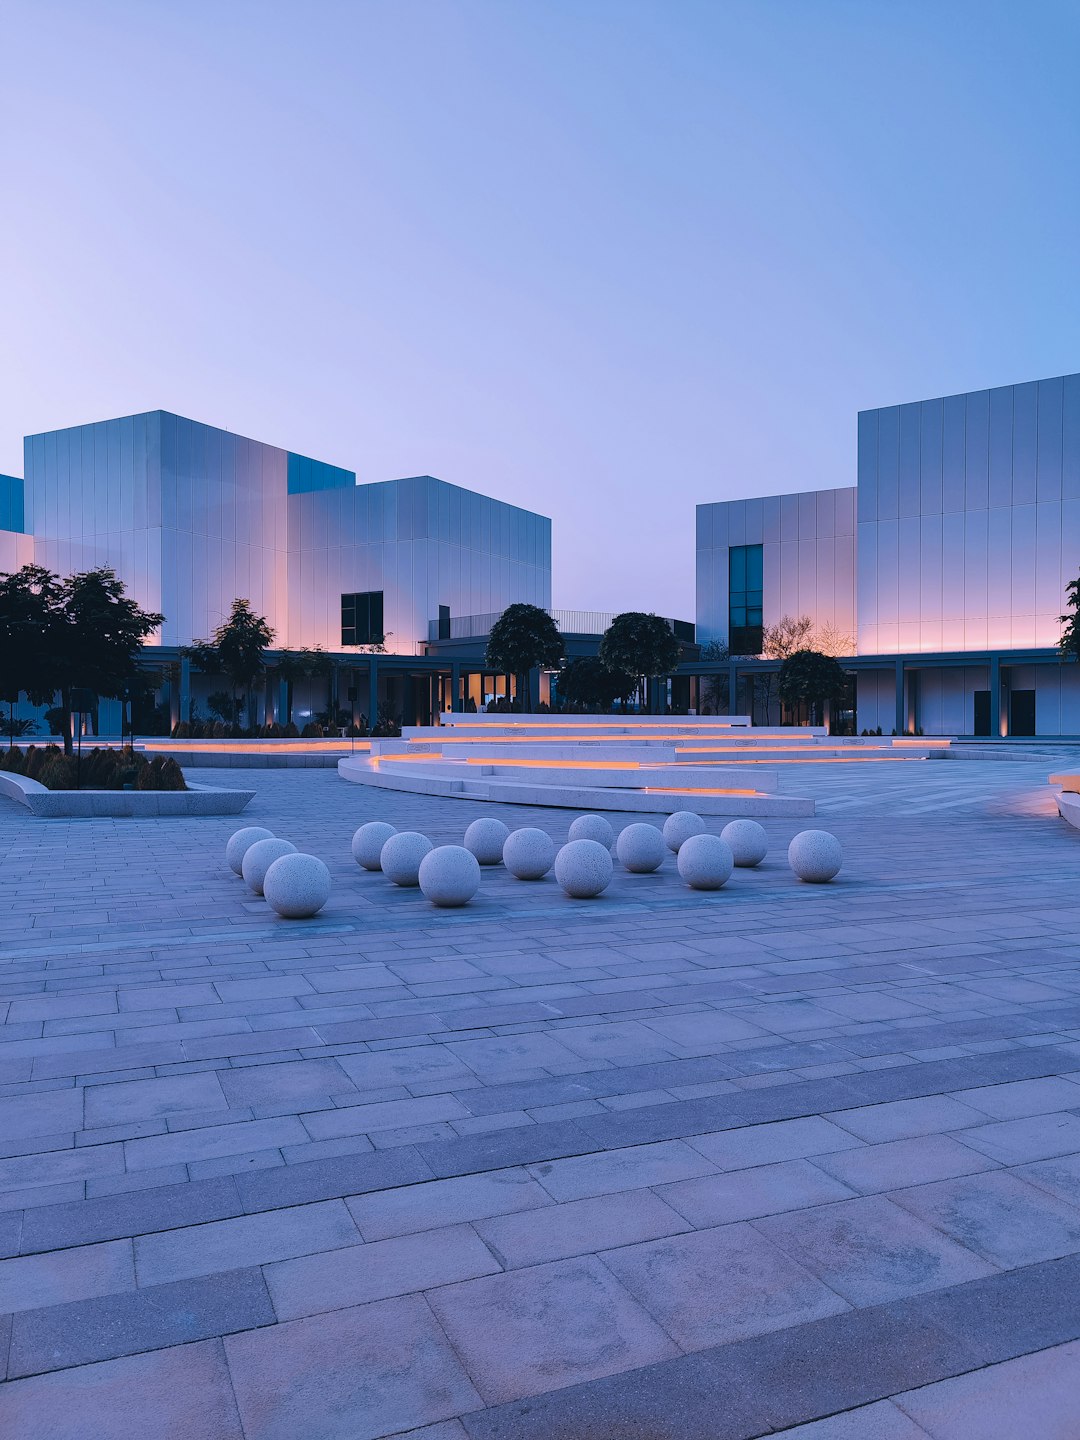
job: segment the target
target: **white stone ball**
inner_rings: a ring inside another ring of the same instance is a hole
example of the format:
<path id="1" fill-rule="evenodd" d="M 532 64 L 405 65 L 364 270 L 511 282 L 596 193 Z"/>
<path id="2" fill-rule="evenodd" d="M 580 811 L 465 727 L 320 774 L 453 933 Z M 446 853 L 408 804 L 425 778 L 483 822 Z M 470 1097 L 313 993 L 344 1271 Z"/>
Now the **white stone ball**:
<path id="1" fill-rule="evenodd" d="M 469 825 L 464 835 L 464 847 L 472 853 L 481 865 L 496 865 L 502 862 L 504 844 L 510 833 L 508 826 L 498 819 L 487 817 L 476 820 Z"/>
<path id="2" fill-rule="evenodd" d="M 360 866 L 372 872 L 381 869 L 381 852 L 384 844 L 391 836 L 397 833 L 396 827 L 385 822 L 372 821 L 360 826 L 355 832 L 352 838 L 351 847 L 353 857 Z"/>
<path id="3" fill-rule="evenodd" d="M 701 890 L 715 890 L 721 888 L 730 877 L 734 864 L 731 846 L 722 837 L 708 833 L 688 837 L 677 854 L 677 866 L 680 876 L 690 888 Z"/>
<path id="4" fill-rule="evenodd" d="M 721 831 L 721 835 L 731 847 L 736 867 L 752 867 L 758 865 L 764 858 L 768 849 L 768 839 L 765 829 L 757 822 L 751 819 L 736 819 L 727 824 Z"/>
<path id="5" fill-rule="evenodd" d="M 627 870 L 636 873 L 649 873 L 657 870 L 665 858 L 666 848 L 662 833 L 656 826 L 645 823 L 634 823 L 621 830 L 616 843 L 616 852 L 619 860 Z"/>
<path id="6" fill-rule="evenodd" d="M 503 863 L 510 874 L 521 880 L 537 880 L 542 878 L 550 871 L 555 860 L 555 846 L 550 836 L 539 828 L 521 828 L 509 833 L 503 848 Z"/>
<path id="7" fill-rule="evenodd" d="M 610 851 L 615 839 L 613 828 L 603 816 L 592 814 L 586 814 L 575 819 L 571 824 L 568 831 L 568 841 L 573 842 L 583 839 L 591 840 L 600 844 Z"/>
<path id="8" fill-rule="evenodd" d="M 396 833 L 388 838 L 382 848 L 380 859 L 382 872 L 395 884 L 405 887 L 418 886 L 420 865 L 427 854 L 433 850 L 433 842 L 426 836 L 417 832 L 405 831 Z"/>
<path id="9" fill-rule="evenodd" d="M 241 875 L 244 855 L 249 847 L 260 840 L 274 838 L 273 832 L 263 827 L 252 826 L 243 828 L 233 833 L 226 845 L 226 863 L 237 875 Z"/>
<path id="10" fill-rule="evenodd" d="M 296 852 L 296 846 L 289 841 L 273 837 L 257 841 L 246 850 L 242 864 L 242 877 L 256 895 L 263 895 L 265 876 L 271 864 L 282 856 Z"/>
<path id="11" fill-rule="evenodd" d="M 808 883 L 824 883 L 830 881 L 842 867 L 842 848 L 837 838 L 829 832 L 811 829 L 800 832 L 793 839 L 788 848 L 789 865 L 798 878 Z"/>
<path id="12" fill-rule="evenodd" d="M 480 884 L 480 866 L 475 856 L 462 846 L 450 845 L 435 848 L 425 855 L 419 866 L 418 881 L 423 895 L 435 905 L 441 907 L 455 907 L 464 905 L 474 896 Z"/>
<path id="13" fill-rule="evenodd" d="M 610 883 L 614 871 L 610 852 L 604 844 L 588 838 L 571 840 L 558 851 L 554 864 L 556 879 L 566 893 L 574 898 L 592 898 L 601 893 Z"/>
<path id="14" fill-rule="evenodd" d="M 667 847 L 677 854 L 684 841 L 694 835 L 704 833 L 707 828 L 702 818 L 694 812 L 683 812 L 673 813 L 664 823 L 662 834 Z"/>
<path id="15" fill-rule="evenodd" d="M 326 903 L 331 893 L 331 877 L 327 866 L 318 857 L 304 853 L 292 853 L 280 857 L 273 861 L 266 873 L 263 884 L 265 897 L 272 909 L 284 918 L 307 918 L 316 914 Z"/>

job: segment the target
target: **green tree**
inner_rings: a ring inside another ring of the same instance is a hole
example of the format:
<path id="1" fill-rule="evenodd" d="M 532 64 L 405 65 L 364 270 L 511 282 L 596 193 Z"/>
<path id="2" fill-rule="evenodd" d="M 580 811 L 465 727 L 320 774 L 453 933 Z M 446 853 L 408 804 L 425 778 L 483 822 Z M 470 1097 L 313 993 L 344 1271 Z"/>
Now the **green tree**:
<path id="1" fill-rule="evenodd" d="M 1063 626 L 1059 644 L 1059 649 L 1063 659 L 1080 660 L 1080 576 L 1066 586 L 1066 613 L 1059 617 L 1059 623 Z"/>
<path id="2" fill-rule="evenodd" d="M 305 648 L 297 651 L 285 649 L 278 652 L 278 657 L 274 664 L 274 670 L 286 688 L 284 715 L 278 717 L 281 724 L 289 724 L 292 720 L 295 681 L 319 675 L 330 675 L 332 662 L 320 646 L 313 649 Z"/>
<path id="3" fill-rule="evenodd" d="M 725 672 L 704 677 L 700 682 L 700 706 L 703 714 L 722 714 L 729 711 L 729 675 Z M 699 660 L 726 664 L 731 658 L 729 647 L 725 640 L 713 639 L 700 646 Z"/>
<path id="4" fill-rule="evenodd" d="M 45 568 L 37 565 L 25 565 L 19 571 L 0 573 L 0 700 L 8 704 L 10 732 L 14 735 L 16 724 L 15 712 L 21 691 L 33 705 L 50 705 L 57 687 L 55 670 L 50 664 L 45 638 L 54 626 L 61 599 L 59 579 Z"/>
<path id="5" fill-rule="evenodd" d="M 811 714 L 811 723 L 819 723 L 824 703 L 841 698 L 847 689 L 847 676 L 836 659 L 811 650 L 799 650 L 784 660 L 780 672 L 778 691 L 781 701 L 792 709 L 806 704 Z"/>
<path id="6" fill-rule="evenodd" d="M 162 613 L 144 611 L 126 592 L 124 584 L 111 569 L 101 568 L 68 576 L 53 589 L 51 581 L 46 585 L 55 598 L 46 617 L 41 641 L 43 678 L 60 696 L 59 709 L 66 753 L 72 750 L 71 722 L 73 691 L 87 690 L 97 697 L 121 699 L 140 684 L 139 658 L 144 639 L 164 622 Z"/>
<path id="7" fill-rule="evenodd" d="M 559 666 L 563 657 L 563 639 L 552 617 L 542 608 L 526 603 L 514 603 L 506 609 L 492 627 L 488 639 L 485 662 L 488 668 L 499 673 L 516 675 L 518 679 L 518 697 L 521 711 L 531 711 L 531 697 L 529 693 L 529 673 L 533 668 Z"/>
<path id="8" fill-rule="evenodd" d="M 646 680 L 668 676 L 679 663 L 681 647 L 669 624 L 653 613 L 625 612 L 615 617 L 602 638 L 599 650 L 599 659 L 610 670 L 637 676 Z"/>
<path id="9" fill-rule="evenodd" d="M 274 631 L 265 618 L 255 613 L 248 600 L 237 597 L 233 602 L 228 618 L 216 628 L 212 641 L 200 640 L 183 651 L 201 672 L 222 675 L 231 681 L 234 698 L 242 691 L 249 729 L 252 725 L 252 691 L 255 681 L 265 670 L 265 652 L 274 639 Z"/>
<path id="10" fill-rule="evenodd" d="M 560 701 L 571 707 L 609 711 L 616 701 L 633 692 L 637 682 L 636 677 L 622 672 L 612 672 L 595 656 L 582 656 L 567 661 L 558 675 L 558 694 Z"/>

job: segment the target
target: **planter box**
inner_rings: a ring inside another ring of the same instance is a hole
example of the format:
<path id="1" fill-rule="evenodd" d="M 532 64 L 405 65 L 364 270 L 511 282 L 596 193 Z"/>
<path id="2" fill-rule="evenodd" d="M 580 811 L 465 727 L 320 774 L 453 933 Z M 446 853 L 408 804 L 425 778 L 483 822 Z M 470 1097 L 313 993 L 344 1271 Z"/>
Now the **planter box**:
<path id="1" fill-rule="evenodd" d="M 148 818 L 238 814 L 246 808 L 256 792 L 249 790 L 229 790 L 213 787 L 192 785 L 185 791 L 48 790 L 38 782 L 16 774 L 0 771 L 0 793 L 24 805 L 38 818 Z"/>

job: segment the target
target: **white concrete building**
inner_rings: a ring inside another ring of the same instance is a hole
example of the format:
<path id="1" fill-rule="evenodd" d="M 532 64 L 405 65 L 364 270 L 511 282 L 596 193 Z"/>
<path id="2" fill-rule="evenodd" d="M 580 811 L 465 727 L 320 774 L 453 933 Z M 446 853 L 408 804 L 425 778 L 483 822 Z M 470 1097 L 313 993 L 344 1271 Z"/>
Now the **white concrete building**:
<path id="1" fill-rule="evenodd" d="M 803 614 L 857 637 L 850 666 L 857 675 L 857 727 L 978 734 L 1080 734 L 1080 666 L 1061 663 L 1057 649 L 1066 585 L 1080 573 L 1080 374 L 861 412 L 858 419 L 857 484 L 854 488 L 699 505 L 697 545 L 698 641 L 728 641 L 733 651 L 754 655 L 760 648 L 760 627 Z M 747 587 L 741 578 L 761 575 L 760 587 Z"/>

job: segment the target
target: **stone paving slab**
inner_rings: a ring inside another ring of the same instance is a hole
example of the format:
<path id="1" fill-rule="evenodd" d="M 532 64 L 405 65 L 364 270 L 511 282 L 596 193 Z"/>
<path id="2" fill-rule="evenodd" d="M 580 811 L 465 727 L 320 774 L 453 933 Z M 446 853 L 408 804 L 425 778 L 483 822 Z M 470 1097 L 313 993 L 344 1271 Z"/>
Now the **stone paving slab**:
<path id="1" fill-rule="evenodd" d="M 845 844 L 846 868 L 830 887 L 799 886 L 782 860 L 796 822 L 769 820 L 770 855 L 713 895 L 687 892 L 669 859 L 655 876 L 616 874 L 606 895 L 586 904 L 487 868 L 475 903 L 446 913 L 353 864 L 347 842 L 355 826 L 377 816 L 453 843 L 482 808 L 464 801 L 358 792 L 324 770 L 258 772 L 250 816 L 326 859 L 335 887 L 326 911 L 305 925 L 278 921 L 221 863 L 231 821 L 70 821 L 41 834 L 12 806 L 0 803 L 0 1306 L 0 1347 L 10 1378 L 0 1389 L 0 1434 L 106 1439 L 204 1434 L 208 1440 L 420 1439 L 746 1440 L 786 1430 L 811 1440 L 952 1435 L 997 1422 L 1010 1386 L 1066 1397 L 1080 1326 L 1080 913 L 1075 883 L 1079 836 L 1054 816 L 1041 764 L 887 762 L 868 780 L 841 766 L 812 766 L 819 821 Z M 511 807 L 503 818 L 564 833 L 572 815 Z M 1058 1418 L 1050 1402 L 1036 1414 L 1051 1438 Z"/>

